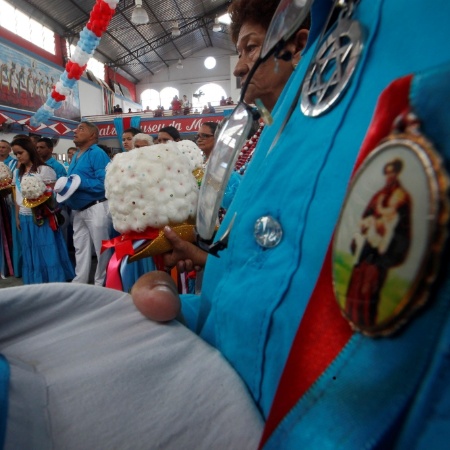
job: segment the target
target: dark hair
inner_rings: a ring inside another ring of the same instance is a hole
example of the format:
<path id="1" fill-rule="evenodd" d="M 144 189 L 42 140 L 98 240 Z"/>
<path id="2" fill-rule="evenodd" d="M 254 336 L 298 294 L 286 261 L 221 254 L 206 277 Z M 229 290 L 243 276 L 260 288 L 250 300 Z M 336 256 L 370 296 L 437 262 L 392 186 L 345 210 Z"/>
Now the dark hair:
<path id="1" fill-rule="evenodd" d="M 267 30 L 280 1 L 278 0 L 267 0 L 263 1 L 257 0 L 233 0 L 228 9 L 228 12 L 231 18 L 231 23 L 229 27 L 231 38 L 234 44 L 236 44 L 238 39 L 240 30 L 244 23 L 258 24 L 265 30 Z M 299 28 L 305 28 L 309 29 L 310 25 L 310 16 L 307 17 Z"/>
<path id="2" fill-rule="evenodd" d="M 175 141 L 177 141 L 181 140 L 181 137 L 179 132 L 175 127 L 171 126 L 167 126 L 160 129 L 159 132 L 165 132 L 171 136 Z"/>
<path id="3" fill-rule="evenodd" d="M 139 129 L 134 127 L 130 127 L 130 128 L 125 129 L 122 134 L 127 133 L 131 133 L 134 137 L 137 134 L 143 132 Z"/>
<path id="4" fill-rule="evenodd" d="M 397 174 L 401 172 L 403 168 L 403 161 L 402 161 L 399 159 L 395 159 L 391 161 L 387 163 L 386 163 L 383 169 L 383 173 L 385 174 L 388 167 L 392 167 L 393 171 Z"/>
<path id="5" fill-rule="evenodd" d="M 43 165 L 46 165 L 42 160 L 39 155 L 34 144 L 30 138 L 27 137 L 23 138 L 18 138 L 13 140 L 10 147 L 16 146 L 16 145 L 21 147 L 28 152 L 32 166 L 30 172 L 36 173 L 38 168 Z M 22 178 L 25 171 L 25 166 L 21 164 L 18 170 L 19 177 Z"/>
<path id="6" fill-rule="evenodd" d="M 97 144 L 97 146 L 101 148 L 107 155 L 110 159 L 112 154 L 112 149 L 109 147 L 103 144 Z"/>
<path id="7" fill-rule="evenodd" d="M 54 147 L 53 141 L 49 138 L 45 137 L 41 138 L 39 138 L 37 142 L 44 142 L 47 146 L 49 148 L 53 149 Z"/>
<path id="8" fill-rule="evenodd" d="M 20 138 L 32 139 L 30 138 L 31 137 L 24 134 L 18 134 L 14 136 L 13 139 L 14 140 Z"/>
<path id="9" fill-rule="evenodd" d="M 212 134 L 216 134 L 215 133 L 218 127 L 218 123 L 216 122 L 209 122 L 211 121 L 202 123 L 202 126 L 208 126 L 211 130 Z"/>

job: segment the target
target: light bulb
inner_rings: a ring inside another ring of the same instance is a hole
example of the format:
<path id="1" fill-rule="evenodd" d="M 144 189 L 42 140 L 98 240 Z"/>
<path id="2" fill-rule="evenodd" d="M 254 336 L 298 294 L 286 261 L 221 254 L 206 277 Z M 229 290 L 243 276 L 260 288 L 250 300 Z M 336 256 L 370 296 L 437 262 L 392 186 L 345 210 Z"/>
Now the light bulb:
<path id="1" fill-rule="evenodd" d="M 142 0 L 136 0 L 135 5 L 136 5 L 132 13 L 131 20 L 131 22 L 137 25 L 140 25 L 145 24 L 149 22 L 149 18 L 148 14 L 144 8 L 142 6 Z"/>
<path id="2" fill-rule="evenodd" d="M 181 33 L 179 27 L 178 29 L 178 25 L 177 25 L 173 27 L 171 31 L 171 34 L 173 38 L 180 36 Z"/>
<path id="3" fill-rule="evenodd" d="M 212 30 L 214 32 L 218 32 L 222 31 L 222 27 L 219 21 L 218 17 L 216 17 L 214 21 L 214 24 Z"/>

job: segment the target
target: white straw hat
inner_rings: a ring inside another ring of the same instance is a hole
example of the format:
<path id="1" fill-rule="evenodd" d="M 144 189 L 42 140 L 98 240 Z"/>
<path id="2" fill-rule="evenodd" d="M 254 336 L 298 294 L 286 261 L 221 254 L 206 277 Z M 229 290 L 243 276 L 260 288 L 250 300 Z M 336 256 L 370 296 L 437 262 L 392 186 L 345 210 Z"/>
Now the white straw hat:
<path id="1" fill-rule="evenodd" d="M 56 194 L 56 199 L 58 203 L 62 203 L 68 199 L 78 188 L 81 182 L 81 178 L 78 175 L 74 174 L 67 177 L 62 177 L 57 180 L 54 187 L 54 191 L 57 195 Z"/>

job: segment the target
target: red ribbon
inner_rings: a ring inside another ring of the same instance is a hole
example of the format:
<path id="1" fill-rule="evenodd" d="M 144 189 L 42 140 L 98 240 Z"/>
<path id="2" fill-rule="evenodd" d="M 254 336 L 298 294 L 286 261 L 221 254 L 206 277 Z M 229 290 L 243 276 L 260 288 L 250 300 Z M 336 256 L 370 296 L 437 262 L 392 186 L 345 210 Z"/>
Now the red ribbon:
<path id="1" fill-rule="evenodd" d="M 49 225 L 52 230 L 55 231 L 59 228 L 58 223 L 56 219 L 56 215 L 55 211 L 53 211 L 47 206 L 45 206 L 44 209 L 44 214 L 48 219 Z"/>
<path id="2" fill-rule="evenodd" d="M 118 258 L 116 253 L 114 253 L 111 258 L 108 264 L 107 268 L 107 272 L 105 282 L 105 287 L 118 290 L 123 292 L 123 286 L 121 277 L 120 272 L 120 265 L 122 261 L 122 258 Z M 102 250 L 103 252 L 103 247 Z"/>
<path id="3" fill-rule="evenodd" d="M 155 239 L 159 234 L 161 230 L 149 227 L 142 232 L 132 232 L 126 233 L 107 241 L 102 241 L 101 253 L 110 248 L 114 248 L 118 260 L 120 260 L 124 257 L 134 255 L 135 251 L 133 247 L 133 241 L 142 239 L 149 240 Z"/>

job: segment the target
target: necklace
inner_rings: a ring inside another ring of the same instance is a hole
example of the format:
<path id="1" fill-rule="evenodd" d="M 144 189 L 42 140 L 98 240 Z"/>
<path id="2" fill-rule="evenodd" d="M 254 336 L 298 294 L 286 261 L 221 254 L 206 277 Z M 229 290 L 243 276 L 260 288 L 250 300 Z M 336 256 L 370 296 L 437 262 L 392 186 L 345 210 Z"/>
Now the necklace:
<path id="1" fill-rule="evenodd" d="M 235 165 L 235 169 L 238 173 L 242 175 L 244 174 L 253 155 L 256 146 L 260 136 L 264 127 L 264 124 L 261 124 L 259 128 L 256 132 L 244 145 L 239 154 L 237 161 Z"/>

